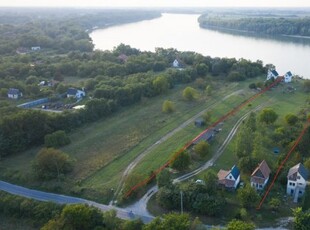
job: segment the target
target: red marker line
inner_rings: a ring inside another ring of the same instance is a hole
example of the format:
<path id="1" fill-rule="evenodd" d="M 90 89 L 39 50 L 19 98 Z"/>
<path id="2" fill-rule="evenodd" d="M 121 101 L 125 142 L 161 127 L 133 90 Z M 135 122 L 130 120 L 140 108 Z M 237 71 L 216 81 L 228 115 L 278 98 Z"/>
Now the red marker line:
<path id="1" fill-rule="evenodd" d="M 162 166 L 153 172 L 151 176 L 150 176 L 146 179 L 140 182 L 131 188 L 124 196 L 129 197 L 132 193 L 133 192 L 140 187 L 145 185 L 151 181 L 158 174 L 164 169 L 170 165 L 181 153 L 187 149 L 198 139 L 203 135 L 210 129 L 214 127 L 228 118 L 233 115 L 242 108 L 249 103 L 254 100 L 259 96 L 263 94 L 277 84 L 283 80 L 283 76 L 277 78 L 274 82 L 267 87 L 251 97 L 247 100 L 236 107 L 220 118 L 218 120 L 203 131 L 197 136 L 192 140 L 189 142 L 173 155 L 173 157 Z"/>
<path id="2" fill-rule="evenodd" d="M 297 139 L 294 144 L 290 150 L 287 154 L 284 160 L 283 160 L 278 168 L 276 173 L 271 184 L 269 186 L 260 202 L 257 208 L 256 208 L 258 211 L 261 207 L 266 198 L 273 186 L 281 170 L 286 162 L 289 158 L 291 154 L 295 149 L 301 140 L 307 129 L 309 125 L 310 120 L 308 120 L 308 121 L 304 128 Z"/>

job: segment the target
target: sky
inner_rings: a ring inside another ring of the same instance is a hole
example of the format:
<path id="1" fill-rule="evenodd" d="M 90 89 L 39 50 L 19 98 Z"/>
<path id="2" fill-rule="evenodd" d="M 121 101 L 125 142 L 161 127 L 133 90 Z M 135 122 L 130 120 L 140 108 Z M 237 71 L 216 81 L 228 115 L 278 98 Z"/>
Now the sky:
<path id="1" fill-rule="evenodd" d="M 18 7 L 22 6 L 31 7 L 35 6 L 40 7 L 61 7 L 65 6 L 68 7 L 72 6 L 77 7 L 310 7 L 310 0 L 0 0 L 0 7 L 3 6 Z"/>

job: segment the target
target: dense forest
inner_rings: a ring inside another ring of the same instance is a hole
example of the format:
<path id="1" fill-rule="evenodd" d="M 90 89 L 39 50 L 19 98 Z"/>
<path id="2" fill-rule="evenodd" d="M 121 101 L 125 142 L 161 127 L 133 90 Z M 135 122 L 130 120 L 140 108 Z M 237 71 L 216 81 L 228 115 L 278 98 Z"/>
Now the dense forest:
<path id="1" fill-rule="evenodd" d="M 281 35 L 304 36 L 310 36 L 310 17 L 255 17 L 229 17 L 231 16 L 223 17 L 219 17 L 214 16 L 210 17 L 206 14 L 199 17 L 199 23 L 202 28 L 217 28 L 237 30 L 251 32 L 266 34 L 271 35 Z"/>
<path id="2" fill-rule="evenodd" d="M 69 9 L 61 11 L 41 8 L 33 10 L 18 10 L 14 11 L 10 10 L 0 10 L 0 55 L 14 54 L 16 51 L 22 53 L 27 53 L 31 51 L 31 47 L 39 47 L 44 50 L 57 51 L 57 53 L 65 53 L 71 51 L 91 52 L 93 48 L 88 32 L 95 28 L 103 28 L 117 24 L 127 23 L 159 17 L 161 13 L 129 10 L 121 12 L 120 11 L 94 10 L 79 10 Z"/>

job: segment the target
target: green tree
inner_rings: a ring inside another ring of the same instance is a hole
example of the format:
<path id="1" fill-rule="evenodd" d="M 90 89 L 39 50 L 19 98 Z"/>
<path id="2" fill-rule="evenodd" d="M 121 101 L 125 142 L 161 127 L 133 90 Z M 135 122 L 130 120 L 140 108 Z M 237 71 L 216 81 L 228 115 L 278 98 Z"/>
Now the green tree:
<path id="1" fill-rule="evenodd" d="M 238 158 L 241 158 L 246 156 L 250 156 L 253 150 L 253 143 L 254 135 L 253 131 L 249 128 L 245 126 L 240 129 L 237 135 L 235 146 L 235 152 Z"/>
<path id="2" fill-rule="evenodd" d="M 307 80 L 304 80 L 303 84 L 303 88 L 305 92 L 310 92 L 310 80 L 309 79 L 305 79 Z"/>
<path id="3" fill-rule="evenodd" d="M 215 172 L 211 170 L 208 170 L 204 177 L 205 184 L 207 189 L 208 194 L 215 194 L 217 189 L 218 183 L 218 178 Z"/>
<path id="4" fill-rule="evenodd" d="M 197 98 L 198 97 L 198 93 L 194 88 L 190 87 L 186 87 L 183 91 L 182 96 L 183 94 L 183 98 L 189 101 L 191 101 Z"/>
<path id="5" fill-rule="evenodd" d="M 243 188 L 240 188 L 238 191 L 237 195 L 239 200 L 242 205 L 242 206 L 247 208 L 256 206 L 256 202 L 257 203 L 259 199 L 259 195 L 256 193 L 255 189 L 248 184 Z"/>
<path id="6" fill-rule="evenodd" d="M 57 148 L 70 144 L 71 140 L 70 139 L 66 134 L 65 131 L 60 130 L 55 132 L 54 133 L 45 135 L 44 140 L 44 144 L 46 147 L 50 147 Z"/>
<path id="7" fill-rule="evenodd" d="M 293 126 L 298 122 L 298 117 L 296 115 L 289 113 L 291 114 L 287 114 L 285 117 L 285 120 L 288 125 Z"/>
<path id="8" fill-rule="evenodd" d="M 234 219 L 235 220 L 230 221 L 227 225 L 227 230 L 253 230 L 255 229 L 255 225 L 252 223 L 246 223 L 246 222 Z"/>
<path id="9" fill-rule="evenodd" d="M 267 124 L 272 124 L 277 120 L 278 116 L 278 115 L 273 109 L 269 108 L 266 108 L 262 110 L 259 115 L 259 121 Z"/>
<path id="10" fill-rule="evenodd" d="M 162 107 L 162 111 L 165 113 L 170 113 L 174 111 L 175 111 L 175 107 L 173 102 L 169 100 L 165 100 L 163 103 Z"/>
<path id="11" fill-rule="evenodd" d="M 201 63 L 196 66 L 196 70 L 198 75 L 199 76 L 203 77 L 204 76 L 207 74 L 209 69 L 207 65 L 203 63 Z"/>
<path id="12" fill-rule="evenodd" d="M 166 77 L 167 76 L 158 76 L 158 78 L 157 76 L 153 82 L 153 85 L 156 92 L 159 94 L 163 93 L 167 91 L 169 87 L 169 83 Z"/>
<path id="13" fill-rule="evenodd" d="M 59 150 L 58 150 L 51 148 L 42 148 L 36 156 L 34 161 L 33 166 L 35 172 L 38 177 L 43 179 L 60 178 L 60 175 L 70 172 L 72 169 L 72 162 L 67 154 Z"/>
<path id="14" fill-rule="evenodd" d="M 171 214 L 166 214 L 161 218 L 163 219 L 157 218 L 156 218 L 150 222 L 151 223 L 145 225 L 143 228 L 143 230 L 168 230 L 166 229 L 173 230 L 187 230 L 189 229 L 191 225 L 190 218 L 188 214 L 184 214 L 170 213 Z"/>
<path id="15" fill-rule="evenodd" d="M 202 116 L 203 119 L 207 126 L 211 121 L 211 114 L 208 110 L 208 112 L 205 112 Z"/>
<path id="16" fill-rule="evenodd" d="M 253 148 L 252 157 L 258 159 L 258 160 L 262 160 L 266 159 L 267 155 L 266 157 L 265 150 L 263 148 L 263 138 L 260 133 L 256 132 L 258 133 L 255 133 L 255 135 L 253 143 Z"/>
<path id="17" fill-rule="evenodd" d="M 187 169 L 190 163 L 190 156 L 188 152 L 187 151 L 183 151 L 179 154 L 177 153 L 175 154 L 171 163 L 171 167 L 177 170 L 182 171 Z"/>
<path id="18" fill-rule="evenodd" d="M 207 156 L 210 152 L 210 146 L 207 142 L 203 141 L 200 141 L 199 143 L 194 146 L 194 151 L 199 155 L 202 157 L 203 157 Z"/>
<path id="19" fill-rule="evenodd" d="M 168 169 L 165 169 L 163 170 L 156 176 L 157 182 L 158 187 L 160 188 L 162 187 L 171 185 L 172 181 L 171 178 L 171 174 Z"/>
<path id="20" fill-rule="evenodd" d="M 134 220 L 128 220 L 122 223 L 121 229 L 124 230 L 142 230 L 142 229 L 144 225 L 144 224 L 141 219 L 138 219 Z"/>
<path id="21" fill-rule="evenodd" d="M 302 208 L 298 207 L 294 209 L 293 208 L 294 222 L 294 229 L 299 230 L 308 230 L 310 225 L 310 209 L 303 211 Z"/>
<path id="22" fill-rule="evenodd" d="M 209 96 L 213 95 L 212 94 L 212 92 L 213 90 L 211 85 L 207 85 L 205 89 L 206 94 Z"/>
<path id="23" fill-rule="evenodd" d="M 269 202 L 269 204 L 268 202 L 270 208 L 275 211 L 277 211 L 279 208 L 281 204 L 281 200 L 277 198 L 272 198 Z"/>
<path id="24" fill-rule="evenodd" d="M 304 165 L 310 172 L 310 158 L 308 158 L 304 161 Z"/>
<path id="25" fill-rule="evenodd" d="M 256 130 L 256 113 L 252 112 L 251 112 L 245 123 L 245 126 L 249 128 L 252 132 L 255 132 Z"/>

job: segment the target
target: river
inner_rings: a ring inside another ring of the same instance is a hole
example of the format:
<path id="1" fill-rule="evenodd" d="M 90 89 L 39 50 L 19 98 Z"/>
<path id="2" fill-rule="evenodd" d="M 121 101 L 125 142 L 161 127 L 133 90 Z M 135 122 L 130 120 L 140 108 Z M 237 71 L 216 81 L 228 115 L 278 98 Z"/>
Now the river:
<path id="1" fill-rule="evenodd" d="M 155 51 L 155 47 L 170 48 L 174 48 L 180 51 L 192 51 L 213 57 L 245 58 L 253 61 L 262 60 L 264 64 L 273 63 L 281 76 L 288 71 L 310 79 L 310 39 L 289 38 L 281 37 L 273 38 L 253 35 L 249 35 L 244 33 L 227 33 L 206 29 L 200 28 L 197 20 L 200 15 L 190 14 L 163 14 L 160 18 L 110 27 L 105 29 L 100 29 L 93 31 L 90 35 L 94 43 L 96 49 L 105 50 L 111 50 L 116 46 L 122 43 L 144 51 Z"/>

